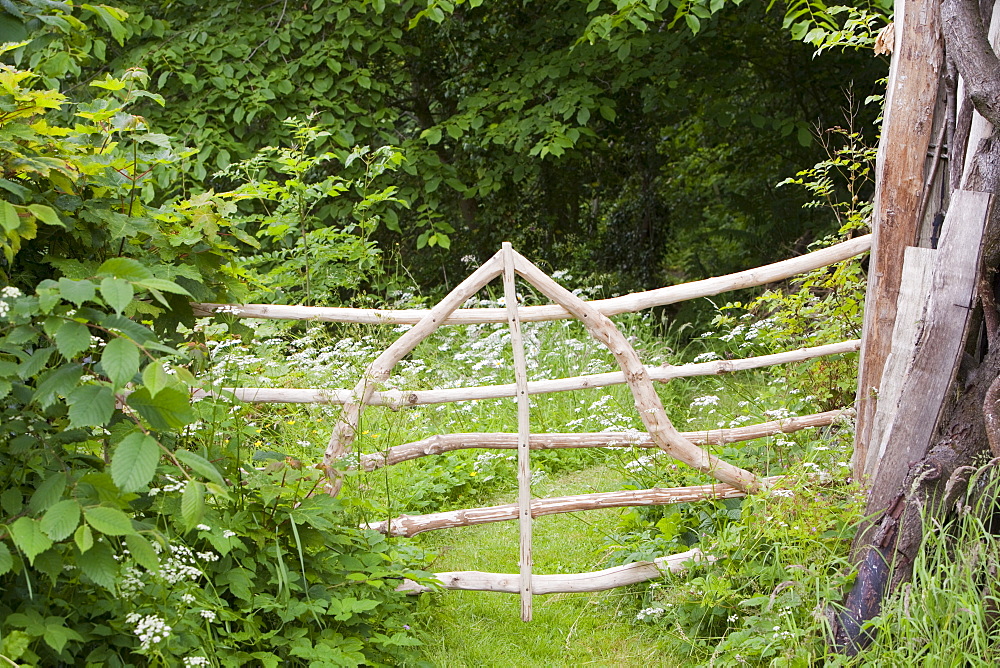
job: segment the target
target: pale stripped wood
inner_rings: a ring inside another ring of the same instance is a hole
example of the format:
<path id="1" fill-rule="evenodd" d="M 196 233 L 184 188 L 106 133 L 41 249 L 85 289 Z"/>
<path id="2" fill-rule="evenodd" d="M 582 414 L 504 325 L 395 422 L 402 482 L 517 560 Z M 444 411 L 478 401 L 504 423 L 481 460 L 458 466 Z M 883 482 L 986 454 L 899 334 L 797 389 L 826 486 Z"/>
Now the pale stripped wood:
<path id="1" fill-rule="evenodd" d="M 647 370 L 630 344 L 608 317 L 557 283 L 516 251 L 513 251 L 517 272 L 543 294 L 561 305 L 581 322 L 593 337 L 608 348 L 622 369 L 632 394 L 642 422 L 658 446 L 673 457 L 724 482 L 748 492 L 761 490 L 760 480 L 753 473 L 727 463 L 684 438 L 674 427 L 667 416 Z"/>
<path id="2" fill-rule="evenodd" d="M 673 488 L 657 488 L 586 494 L 532 500 L 530 506 L 530 517 L 621 507 L 651 506 L 693 502 L 711 499 L 730 499 L 746 497 L 746 492 L 727 484 L 710 484 Z M 369 529 L 399 537 L 409 537 L 428 531 L 484 524 L 519 519 L 520 513 L 519 504 L 512 503 L 489 507 L 475 508 L 413 516 L 404 515 L 391 520 L 365 524 L 360 528 Z M 760 481 L 769 487 L 779 483 L 783 476 L 771 476 Z"/>
<path id="3" fill-rule="evenodd" d="M 782 364 L 798 362 L 824 356 L 856 352 L 860 346 L 860 340 L 846 341 L 756 357 L 671 366 L 645 367 L 651 380 L 663 382 L 679 378 L 723 374 Z M 430 390 L 392 390 L 371 392 L 367 405 L 388 407 L 395 409 L 412 406 L 448 403 L 459 401 L 492 399 L 516 396 L 516 386 L 511 384 Z M 345 389 L 252 388 L 224 388 L 222 392 L 231 392 L 237 400 L 253 403 L 291 403 L 346 404 L 354 398 L 354 391 Z M 619 371 L 558 379 L 528 382 L 528 395 L 607 387 L 626 383 L 625 374 Z M 208 396 L 206 392 L 199 390 L 192 394 L 196 397 Z"/>
<path id="4" fill-rule="evenodd" d="M 384 451 L 360 455 L 359 467 L 367 471 L 423 457 L 463 449 L 516 449 L 518 435 L 511 433 L 458 433 L 436 435 L 417 441 L 391 447 Z M 854 417 L 854 409 L 843 409 L 738 427 L 686 432 L 680 434 L 695 444 L 709 443 L 719 445 L 762 438 L 781 433 L 791 433 L 804 429 L 830 425 Z M 539 450 L 548 449 L 604 447 L 625 447 L 658 448 L 648 433 L 636 432 L 565 433 L 535 433 L 530 436 L 530 448 Z"/>
<path id="5" fill-rule="evenodd" d="M 684 571 L 689 563 L 710 563 L 716 561 L 716 557 L 704 554 L 700 549 L 695 548 L 682 553 L 658 558 L 651 562 L 638 562 L 593 572 L 565 575 L 534 575 L 534 594 L 572 593 L 595 592 L 660 578 L 669 573 L 677 574 Z M 519 593 L 519 575 L 490 573 L 475 571 L 438 572 L 434 577 L 444 589 Z M 434 587 L 419 584 L 406 579 L 396 590 L 415 594 L 434 591 Z"/>
<path id="6" fill-rule="evenodd" d="M 518 312 L 518 303 L 515 282 L 515 263 L 511 244 L 503 241 L 501 251 L 503 259 L 503 286 L 510 333 L 517 395 L 518 441 L 517 468 L 518 492 L 517 515 L 519 522 L 520 596 L 522 621 L 531 621 L 532 615 L 532 524 L 531 501 L 530 436 L 530 401 L 527 390 L 527 370 L 521 329 Z"/>
<path id="7" fill-rule="evenodd" d="M 365 405 L 369 403 L 378 383 L 384 382 L 389 376 L 393 367 L 425 338 L 438 328 L 449 315 L 482 287 L 502 273 L 502 260 L 498 252 L 449 293 L 414 326 L 402 335 L 371 363 L 355 388 L 351 400 L 344 403 L 344 410 L 334 429 L 324 455 L 323 467 L 329 481 L 328 492 L 334 495 L 339 493 L 342 480 L 336 469 L 337 464 L 348 451 L 355 437 L 359 419 Z"/>
<path id="8" fill-rule="evenodd" d="M 871 246 L 871 235 L 867 235 L 794 258 L 736 273 L 618 297 L 590 302 L 599 312 L 609 316 L 720 294 L 724 292 L 772 283 L 853 257 L 869 250 Z M 191 303 L 196 316 L 207 316 L 220 312 L 244 318 L 303 320 L 307 321 L 373 324 L 415 324 L 428 314 L 427 310 L 415 309 L 393 310 L 251 304 L 241 305 L 202 303 Z M 467 324 L 502 323 L 506 321 L 506 310 L 495 308 L 457 309 L 446 318 L 443 324 Z M 549 321 L 571 318 L 570 313 L 560 305 L 547 305 L 520 308 L 521 322 Z"/>

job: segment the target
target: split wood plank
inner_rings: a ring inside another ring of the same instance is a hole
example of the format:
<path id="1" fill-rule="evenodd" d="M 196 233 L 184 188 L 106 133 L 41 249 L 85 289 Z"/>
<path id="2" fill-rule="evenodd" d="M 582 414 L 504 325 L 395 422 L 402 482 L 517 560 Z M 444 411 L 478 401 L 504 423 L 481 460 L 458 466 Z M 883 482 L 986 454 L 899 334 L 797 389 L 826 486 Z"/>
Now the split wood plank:
<path id="1" fill-rule="evenodd" d="M 515 449 L 519 446 L 516 433 L 457 433 L 435 435 L 421 440 L 394 446 L 382 451 L 360 455 L 359 467 L 367 471 L 423 457 L 464 449 Z M 854 409 L 844 409 L 809 415 L 799 416 L 739 427 L 686 432 L 680 434 L 695 444 L 712 444 L 721 445 L 767 437 L 782 433 L 791 433 L 804 429 L 825 426 L 853 418 Z M 615 447 L 659 448 L 647 432 L 627 432 L 561 433 L 533 433 L 530 438 L 530 447 L 537 450 L 570 448 Z"/>
<path id="2" fill-rule="evenodd" d="M 515 283 L 515 265 L 512 247 L 509 242 L 503 242 L 501 250 L 503 258 L 503 288 L 510 332 L 517 397 L 518 447 L 517 461 L 520 579 L 521 619 L 525 622 L 532 621 L 532 542 L 531 483 L 530 454 L 530 400 L 527 389 L 527 371 L 522 334 L 518 312 L 518 302 Z"/>
<path id="3" fill-rule="evenodd" d="M 649 376 L 653 381 L 666 382 L 677 378 L 718 375 L 782 364 L 799 362 L 824 356 L 856 352 L 860 347 L 860 340 L 847 341 L 744 359 L 722 360 L 673 366 L 646 367 Z M 394 410 L 412 406 L 514 397 L 517 391 L 515 384 L 504 384 L 430 390 L 389 390 L 372 392 L 367 401 L 368 406 L 386 406 Z M 221 392 L 231 392 L 237 400 L 253 403 L 290 403 L 345 404 L 355 400 L 354 389 L 251 388 L 223 388 Z M 621 371 L 541 381 L 528 382 L 528 395 L 608 387 L 627 383 L 625 375 Z M 203 397 L 212 394 L 198 389 L 192 396 Z"/>
<path id="4" fill-rule="evenodd" d="M 871 248 L 872 235 L 867 235 L 790 259 L 728 275 L 591 302 L 604 315 L 617 315 L 776 282 L 862 254 Z M 427 315 L 428 311 L 420 309 L 388 310 L 255 304 L 240 305 L 207 303 L 191 303 L 196 316 L 209 316 L 218 312 L 243 318 L 277 319 L 368 324 L 416 324 Z M 442 324 L 469 324 L 502 323 L 506 321 L 505 309 L 484 308 L 480 309 L 457 309 L 446 317 Z M 560 305 L 528 306 L 520 309 L 521 322 L 531 322 L 567 319 L 573 316 Z"/>
<path id="5" fill-rule="evenodd" d="M 715 562 L 717 558 L 704 553 L 699 549 L 695 548 L 682 553 L 658 558 L 651 562 L 643 561 L 593 572 L 565 575 L 534 575 L 534 590 L 536 595 L 559 593 L 575 593 L 596 592 L 660 578 L 667 574 L 684 572 L 690 564 L 701 564 Z M 489 591 L 507 593 L 519 593 L 519 576 L 515 574 L 502 574 L 473 571 L 440 572 L 434 575 L 439 587 L 456 590 Z M 415 594 L 434 591 L 435 587 L 420 584 L 406 579 L 396 590 Z"/>
<path id="6" fill-rule="evenodd" d="M 564 496 L 533 500 L 530 505 L 530 517 L 612 508 L 668 505 L 701 501 L 710 499 L 719 500 L 745 497 L 747 493 L 727 484 L 711 484 L 673 488 L 656 488 Z M 429 531 L 514 520 L 520 518 L 519 504 L 512 503 L 488 507 L 466 509 L 421 515 L 404 515 L 388 521 L 381 521 L 364 524 L 360 527 L 399 537 L 410 537 Z M 779 483 L 783 476 L 773 476 L 761 480 L 769 488 Z"/>
<path id="7" fill-rule="evenodd" d="M 864 473 L 867 479 L 874 473 L 875 465 L 884 455 L 887 443 L 886 435 L 899 407 L 900 396 L 922 327 L 921 319 L 924 314 L 932 285 L 932 272 L 937 251 L 929 248 L 910 247 L 906 249 L 897 308 L 897 315 L 892 337 L 891 352 L 887 358 L 882 378 L 879 385 L 878 403 L 873 421 L 870 443 L 870 455 L 865 463 Z"/>
<path id="8" fill-rule="evenodd" d="M 395 365 L 422 341 L 439 327 L 450 314 L 485 285 L 502 273 L 502 257 L 499 251 L 449 293 L 413 327 L 403 334 L 371 363 L 354 389 L 351 401 L 345 403 L 340 419 L 334 429 L 324 455 L 323 468 L 328 480 L 328 493 L 335 495 L 339 493 L 343 481 L 336 467 L 348 451 L 355 437 L 359 420 L 365 405 L 369 404 L 377 385 L 387 379 Z"/>
<path id="9" fill-rule="evenodd" d="M 631 391 L 642 422 L 658 446 L 673 457 L 696 469 L 747 492 L 761 491 L 762 484 L 756 475 L 726 462 L 686 439 L 675 429 L 666 414 L 648 373 L 634 349 L 609 318 L 552 279 L 516 251 L 513 251 L 517 272 L 543 294 L 562 306 L 582 323 L 592 337 L 607 347 L 620 366 Z"/>
<path id="10" fill-rule="evenodd" d="M 936 432 L 936 426 L 948 390 L 956 375 L 976 294 L 976 282 L 983 235 L 991 198 L 989 193 L 958 190 L 953 195 L 932 273 L 931 292 L 922 318 L 917 340 L 899 397 L 899 407 L 884 436 L 885 448 L 881 458 L 875 465 L 867 506 L 869 514 L 884 511 L 901 486 L 909 470 L 909 462 L 919 461 L 925 454 Z"/>
<path id="11" fill-rule="evenodd" d="M 885 117 L 876 164 L 876 187 L 872 225 L 874 235 L 868 281 L 857 399 L 858 425 L 855 441 L 854 474 L 860 478 L 866 468 L 872 425 L 877 405 L 877 393 L 890 347 L 902 270 L 904 249 L 917 243 L 921 221 L 917 219 L 920 199 L 924 186 L 928 147 L 931 139 L 943 57 L 938 2 L 934 0 L 906 0 L 896 11 L 894 45 L 885 110 Z"/>

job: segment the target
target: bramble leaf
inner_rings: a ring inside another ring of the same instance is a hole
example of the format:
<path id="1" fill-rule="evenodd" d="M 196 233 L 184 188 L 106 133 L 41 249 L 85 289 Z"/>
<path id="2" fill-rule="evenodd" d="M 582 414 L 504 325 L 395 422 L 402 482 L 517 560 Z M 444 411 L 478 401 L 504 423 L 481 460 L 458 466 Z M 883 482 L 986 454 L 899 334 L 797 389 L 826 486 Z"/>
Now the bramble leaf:
<path id="1" fill-rule="evenodd" d="M 113 480 L 120 489 L 127 492 L 136 492 L 145 489 L 154 476 L 160 453 L 158 442 L 150 436 L 139 431 L 128 435 L 118 444 L 112 457 L 110 469 Z"/>
<path id="2" fill-rule="evenodd" d="M 38 520 L 26 517 L 20 517 L 10 527 L 10 533 L 15 545 L 25 554 L 32 566 L 37 556 L 52 546 L 52 541 L 42 529 Z"/>

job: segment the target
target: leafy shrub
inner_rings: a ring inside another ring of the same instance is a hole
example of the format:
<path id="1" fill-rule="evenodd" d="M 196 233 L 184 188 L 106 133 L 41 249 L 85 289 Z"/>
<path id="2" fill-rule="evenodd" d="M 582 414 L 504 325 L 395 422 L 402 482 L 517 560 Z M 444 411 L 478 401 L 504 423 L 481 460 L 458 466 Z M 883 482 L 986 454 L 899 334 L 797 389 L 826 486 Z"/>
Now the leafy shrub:
<path id="1" fill-rule="evenodd" d="M 58 91 L 31 88 L 38 78 L 33 72 L 0 64 L 0 163 L 4 168 L 0 206 L 3 288 L 0 294 L 0 586 L 0 655 L 19 664 L 183 665 L 396 665 L 412 658 L 416 640 L 406 631 L 414 603 L 394 590 L 403 577 L 415 576 L 419 553 L 394 548 L 379 535 L 357 529 L 359 512 L 319 492 L 319 473 L 292 462 L 273 463 L 260 470 L 246 466 L 245 429 L 230 419 L 230 405 L 219 399 L 192 400 L 192 393 L 212 387 L 195 377 L 205 353 L 198 344 L 178 340 L 177 323 L 190 317 L 189 298 L 222 298 L 235 287 L 241 271 L 229 262 L 245 232 L 227 217 L 233 210 L 229 197 L 210 194 L 160 203 L 154 173 L 184 153 L 127 108 L 144 96 L 145 72 L 134 70 L 93 82 L 106 95 L 75 106 L 73 124 L 60 124 L 52 112 L 68 102 Z"/>

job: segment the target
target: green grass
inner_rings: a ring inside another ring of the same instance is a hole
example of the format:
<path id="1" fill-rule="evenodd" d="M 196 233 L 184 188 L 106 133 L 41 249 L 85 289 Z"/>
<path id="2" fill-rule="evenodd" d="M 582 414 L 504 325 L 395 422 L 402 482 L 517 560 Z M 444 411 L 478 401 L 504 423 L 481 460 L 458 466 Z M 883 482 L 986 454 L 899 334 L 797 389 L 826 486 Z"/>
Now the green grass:
<path id="1" fill-rule="evenodd" d="M 999 482 L 991 470 L 985 466 L 980 472 L 992 478 L 974 497 L 965 499 L 946 521 L 925 519 L 923 548 L 915 559 L 912 580 L 886 601 L 881 615 L 871 622 L 876 632 L 874 644 L 862 653 L 854 665 L 869 666 L 986 667 L 1000 664 L 1000 586 L 997 582 L 997 571 L 1000 564 L 1000 540 L 991 525 Z"/>
<path id="2" fill-rule="evenodd" d="M 639 597 L 632 587 L 595 593 L 536 596 L 533 602 L 533 621 L 525 623 L 520 620 L 520 603 L 517 595 L 470 591 L 447 591 L 437 594 L 423 622 L 422 638 L 427 644 L 427 659 L 437 667 L 478 666 L 676 666 L 684 662 L 671 660 L 671 639 L 657 628 L 634 624 Z M 533 572 L 541 574 L 579 572 L 604 568 L 603 556 L 598 552 L 619 519 L 620 508 L 538 518 L 533 525 Z M 433 571 L 474 570 L 509 573 L 518 571 L 518 531 L 516 521 L 434 532 L 424 540 L 441 554 L 431 567 Z M 620 477 L 616 471 L 600 466 L 547 479 L 533 489 L 536 496 L 552 496 L 614 490 Z M 503 503 L 513 501 L 509 493 L 492 502 Z"/>

